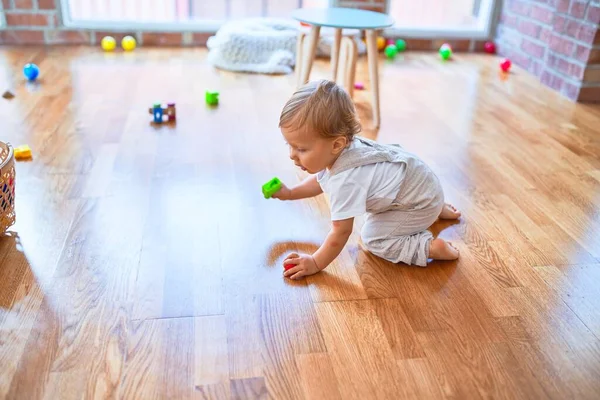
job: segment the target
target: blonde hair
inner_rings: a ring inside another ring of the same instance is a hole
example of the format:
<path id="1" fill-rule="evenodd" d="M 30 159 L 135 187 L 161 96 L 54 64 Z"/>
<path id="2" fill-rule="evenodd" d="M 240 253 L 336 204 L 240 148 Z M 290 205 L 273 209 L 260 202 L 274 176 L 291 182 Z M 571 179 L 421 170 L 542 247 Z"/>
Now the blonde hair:
<path id="1" fill-rule="evenodd" d="M 361 131 L 361 126 L 352 100 L 346 91 L 334 82 L 326 80 L 320 80 L 308 83 L 297 90 L 286 103 L 280 115 L 279 127 L 295 129 L 301 127 L 327 138 L 332 138 L 344 136 L 350 141 Z"/>

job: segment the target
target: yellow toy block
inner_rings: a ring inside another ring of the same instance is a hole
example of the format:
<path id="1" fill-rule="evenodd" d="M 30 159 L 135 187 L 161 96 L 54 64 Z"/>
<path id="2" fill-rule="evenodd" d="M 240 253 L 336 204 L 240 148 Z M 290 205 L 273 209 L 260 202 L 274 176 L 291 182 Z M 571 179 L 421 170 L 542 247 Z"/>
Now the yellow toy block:
<path id="1" fill-rule="evenodd" d="M 16 160 L 30 159 L 32 156 L 31 150 L 29 146 L 27 145 L 23 145 L 15 148 L 14 149 L 14 155 Z"/>

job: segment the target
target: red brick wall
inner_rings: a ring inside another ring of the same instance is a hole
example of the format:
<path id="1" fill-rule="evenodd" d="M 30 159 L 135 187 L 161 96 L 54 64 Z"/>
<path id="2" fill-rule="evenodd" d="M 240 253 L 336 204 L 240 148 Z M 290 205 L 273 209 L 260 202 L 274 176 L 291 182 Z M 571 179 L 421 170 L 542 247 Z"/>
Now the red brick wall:
<path id="1" fill-rule="evenodd" d="M 190 45 L 204 45 L 211 34 L 192 32 L 172 32 L 110 31 L 86 30 L 82 29 L 72 30 L 63 26 L 61 21 L 60 0 L 0 0 L 0 21 L 4 20 L 6 26 L 0 27 L 0 44 L 87 44 L 94 45 L 99 43 L 104 36 L 112 35 L 119 41 L 125 35 L 135 36 L 139 44 L 175 46 Z"/>
<path id="2" fill-rule="evenodd" d="M 516 64 L 526 69 L 540 79 L 542 83 L 560 92 L 571 99 L 586 102 L 600 102 L 600 8 L 600 0 L 505 0 L 498 29 L 498 43 L 499 53 L 508 57 Z"/>

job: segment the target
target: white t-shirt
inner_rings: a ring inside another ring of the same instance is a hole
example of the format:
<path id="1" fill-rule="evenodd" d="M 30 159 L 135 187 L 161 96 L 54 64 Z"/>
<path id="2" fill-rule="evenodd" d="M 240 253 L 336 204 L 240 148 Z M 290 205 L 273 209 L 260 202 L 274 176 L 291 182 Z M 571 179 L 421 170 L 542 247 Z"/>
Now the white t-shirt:
<path id="1" fill-rule="evenodd" d="M 374 213 L 387 209 L 398 196 L 400 186 L 406 176 L 406 163 L 379 162 L 349 169 L 331 176 L 328 169 L 317 173 L 317 179 L 322 189 L 330 197 L 331 217 L 333 221 L 360 216 L 367 212 Z M 354 142 L 350 147 L 354 146 Z"/>

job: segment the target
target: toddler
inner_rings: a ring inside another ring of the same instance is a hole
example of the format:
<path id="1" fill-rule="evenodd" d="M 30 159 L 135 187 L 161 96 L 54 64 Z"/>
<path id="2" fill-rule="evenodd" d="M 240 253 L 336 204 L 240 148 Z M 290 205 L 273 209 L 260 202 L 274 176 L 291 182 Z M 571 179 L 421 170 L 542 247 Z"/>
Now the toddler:
<path id="1" fill-rule="evenodd" d="M 289 188 L 284 185 L 273 197 L 282 200 L 294 200 L 317 196 L 325 191 L 329 197 L 331 210 L 332 228 L 321 247 L 312 255 L 291 253 L 284 261 L 284 265 L 294 264 L 283 275 L 296 279 L 317 273 L 328 266 L 341 252 L 353 229 L 354 218 L 367 213 L 361 235 L 365 247 L 374 254 L 391 262 L 426 266 L 428 259 L 453 260 L 458 258 L 459 252 L 454 246 L 440 238 L 433 240 L 433 235 L 427 229 L 438 219 L 457 219 L 461 215 L 453 206 L 444 203 L 443 190 L 437 177 L 423 161 L 396 145 L 385 145 L 357 136 L 361 128 L 352 100 L 346 92 L 333 82 L 324 80 L 306 84 L 294 93 L 282 110 L 279 126 L 290 150 L 290 158 L 297 166 L 312 175 L 296 186 Z"/>

